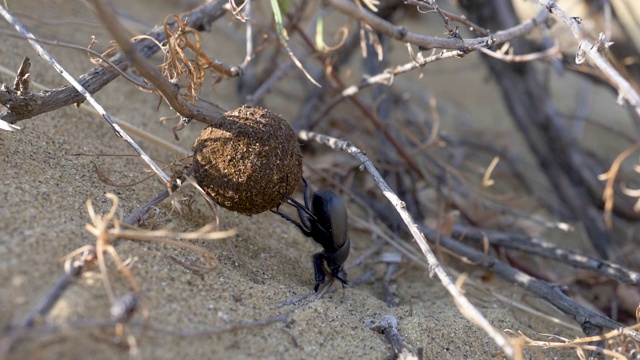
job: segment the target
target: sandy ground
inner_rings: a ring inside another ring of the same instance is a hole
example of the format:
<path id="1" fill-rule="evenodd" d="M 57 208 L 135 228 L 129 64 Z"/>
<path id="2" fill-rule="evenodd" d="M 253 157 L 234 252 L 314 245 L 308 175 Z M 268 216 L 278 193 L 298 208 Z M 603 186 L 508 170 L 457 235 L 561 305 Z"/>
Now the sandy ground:
<path id="1" fill-rule="evenodd" d="M 142 288 L 143 304 L 150 316 L 146 319 L 138 312 L 125 332 L 134 336 L 140 359 L 175 359 L 284 358 L 387 359 L 392 351 L 384 336 L 368 329 L 364 321 L 392 313 L 399 319 L 401 333 L 417 348 L 422 348 L 427 359 L 490 359 L 499 349 L 483 332 L 463 318 L 442 286 L 422 269 L 412 267 L 400 280 L 401 306 L 389 310 L 382 300 L 382 279 L 386 268 L 367 264 L 353 268 L 348 275 L 355 280 L 368 271 L 374 271 L 371 279 L 355 287 L 326 294 L 322 299 L 308 298 L 293 305 L 278 305 L 313 291 L 312 255 L 319 248 L 290 224 L 270 213 L 247 217 L 220 210 L 219 215 L 223 228 L 236 228 L 238 236 L 212 244 L 198 242 L 220 259 L 220 269 L 201 278 L 168 259 L 169 255 L 188 263 L 200 258 L 188 251 L 156 244 L 122 241 L 116 249 L 123 258 L 135 259 L 131 269 Z M 24 317 L 63 273 L 60 257 L 94 240 L 83 228 L 90 221 L 85 203 L 90 197 L 98 212 L 107 212 L 111 204 L 103 195 L 109 191 L 119 196 L 121 214 L 126 217 L 162 190 L 162 185 L 152 180 L 126 188 L 107 186 L 98 179 L 93 162 L 116 183 L 131 183 L 146 176 L 146 165 L 137 157 L 80 156 L 76 154 L 134 154 L 100 117 L 72 106 L 20 122 L 21 131 L 0 133 L 0 317 L 3 331 Z M 39 320 L 38 331 L 14 344 L 7 358 L 106 358 L 128 358 L 128 350 L 114 339 L 114 328 L 79 327 L 109 316 L 109 302 L 97 272 L 89 272 L 71 286 L 46 318 Z M 464 290 L 496 328 L 518 330 L 535 337 L 537 332 L 573 337 L 579 334 L 567 319 L 558 324 L 518 309 L 512 302 L 548 309 L 501 281 L 482 282 L 474 275 Z M 109 40 L 87 7 L 78 1 L 9 1 L 10 8 L 39 36 L 87 45 L 90 35 L 97 35 L 103 44 Z M 158 137 L 174 142 L 169 126 L 158 123 L 157 98 L 138 91 L 124 81 L 116 80 L 96 96 L 107 111 Z M 54 88 L 65 83 L 23 40 L 2 36 L 1 65 L 15 71 L 24 55 L 32 58 L 32 81 Z M 159 206 L 152 220 L 156 229 L 168 226 L 181 231 L 194 230 L 214 220 L 199 198 L 193 211 L 173 212 L 168 201 Z M 180 12 L 180 3 L 161 1 L 118 2 L 121 9 L 151 24 L 161 22 L 167 14 Z M 56 58 L 76 76 L 92 68 L 83 52 L 48 46 Z M 212 335 L 178 336 L 179 332 L 204 331 L 277 316 L 290 311 L 287 321 Z M 351 262 L 375 245 L 369 234 L 352 230 Z M 140 139 L 139 144 L 156 159 L 169 162 L 175 159 L 175 153 Z M 195 123 L 183 132 L 177 145 L 189 150 L 202 126 Z M 537 350 L 527 352 L 527 358 L 574 357 L 570 354 Z M 504 114 L 504 109 L 477 108 L 477 114 L 493 121 Z M 117 294 L 125 294 L 127 285 L 116 271 L 109 272 Z M 220 94 L 216 101 L 229 109 L 239 105 L 233 94 Z M 224 60 L 239 62 L 244 54 L 230 44 Z M 288 115 L 285 106 L 271 108 L 274 112 Z M 473 100 L 458 94 L 449 97 L 464 102 Z M 71 328 L 53 329 L 53 325 L 75 324 Z M 493 291 L 503 293 L 502 301 L 490 295 Z M 11 83 L 12 77 L 2 73 L 1 81 Z M 43 23 L 38 17 L 64 23 Z M 222 32 L 216 36 L 223 40 L 228 36 Z M 3 21 L 1 29 L 11 29 Z M 80 24 L 69 20 L 82 19 Z M 475 269 L 472 275 L 483 274 Z"/>

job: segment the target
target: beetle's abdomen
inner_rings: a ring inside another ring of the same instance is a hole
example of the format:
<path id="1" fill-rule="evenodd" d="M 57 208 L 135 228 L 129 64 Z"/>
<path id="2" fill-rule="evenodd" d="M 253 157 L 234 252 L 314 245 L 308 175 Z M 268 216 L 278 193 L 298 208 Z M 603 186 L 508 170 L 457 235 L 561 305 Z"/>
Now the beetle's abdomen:
<path id="1" fill-rule="evenodd" d="M 345 205 L 340 197 L 332 190 L 324 189 L 314 193 L 312 201 L 312 212 L 317 219 L 317 224 L 327 231 L 322 233 L 326 236 L 321 239 L 313 238 L 328 252 L 334 252 L 340 248 L 345 242 L 347 238 L 347 214 Z"/>

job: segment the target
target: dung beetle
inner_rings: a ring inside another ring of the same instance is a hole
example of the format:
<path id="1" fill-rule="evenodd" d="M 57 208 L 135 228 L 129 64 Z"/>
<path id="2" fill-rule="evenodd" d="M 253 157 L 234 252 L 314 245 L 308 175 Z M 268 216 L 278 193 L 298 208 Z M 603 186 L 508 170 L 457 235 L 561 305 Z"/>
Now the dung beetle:
<path id="1" fill-rule="evenodd" d="M 340 197 L 333 190 L 324 189 L 315 192 L 310 203 L 310 187 L 303 177 L 305 187 L 304 194 L 304 205 L 289 196 L 285 196 L 290 204 L 296 208 L 300 222 L 276 210 L 270 210 L 297 226 L 305 236 L 310 237 L 323 247 L 324 251 L 314 255 L 313 260 L 316 283 L 314 289 L 317 292 L 320 285 L 324 283 L 327 272 L 324 263 L 328 266 L 330 274 L 344 285 L 348 285 L 347 276 L 343 266 L 350 252 L 350 241 L 347 231 L 347 214 L 345 205 Z"/>

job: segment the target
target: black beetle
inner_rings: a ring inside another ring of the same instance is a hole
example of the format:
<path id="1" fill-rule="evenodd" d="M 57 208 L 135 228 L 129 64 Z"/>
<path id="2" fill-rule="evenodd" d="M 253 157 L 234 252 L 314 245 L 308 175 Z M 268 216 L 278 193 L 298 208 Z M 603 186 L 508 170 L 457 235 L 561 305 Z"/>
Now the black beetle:
<path id="1" fill-rule="evenodd" d="M 323 262 L 325 262 L 332 275 L 344 285 L 348 285 L 347 276 L 343 266 L 350 252 L 350 241 L 347 231 L 347 214 L 345 205 L 339 196 L 331 190 L 325 189 L 314 192 L 310 207 L 309 197 L 310 192 L 308 183 L 302 178 L 305 186 L 304 195 L 304 205 L 289 196 L 285 196 L 289 204 L 296 207 L 300 223 L 290 217 L 278 211 L 270 210 L 297 226 L 305 236 L 310 237 L 324 248 L 324 251 L 314 255 L 313 259 L 316 283 L 314 289 L 317 293 L 320 284 L 324 283 L 326 273 Z"/>

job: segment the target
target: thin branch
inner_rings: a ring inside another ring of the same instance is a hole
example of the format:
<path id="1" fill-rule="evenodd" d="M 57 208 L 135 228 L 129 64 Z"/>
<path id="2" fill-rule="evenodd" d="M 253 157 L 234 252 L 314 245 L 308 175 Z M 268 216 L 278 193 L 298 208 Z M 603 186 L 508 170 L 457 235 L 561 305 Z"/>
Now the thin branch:
<path id="1" fill-rule="evenodd" d="M 0 101 L 7 109 L 0 112 L 0 119 L 12 124 L 68 105 L 84 102 L 84 97 L 72 86 L 68 85 L 60 88 L 20 97 L 12 96 L 6 101 L 0 95 Z M 181 14 L 180 18 L 186 18 L 185 25 L 198 30 L 206 30 L 210 28 L 211 24 L 222 16 L 225 12 L 224 6 L 228 4 L 228 0 L 215 0 L 206 3 L 186 13 Z M 109 67 L 97 66 L 78 78 L 81 85 L 91 94 L 95 93 L 118 77 L 119 73 Z M 166 40 L 164 28 L 161 24 L 147 33 L 148 38 L 136 41 L 133 46 L 145 57 L 150 57 L 160 49 L 156 44 Z M 116 66 L 124 71 L 130 66 L 123 53 L 118 53 L 109 59 Z M 176 23 L 168 25 L 173 29 Z"/>
<path id="2" fill-rule="evenodd" d="M 239 67 L 243 70 L 248 66 L 255 56 L 254 50 L 253 37 L 253 24 L 251 20 L 252 14 L 251 0 L 247 0 L 244 4 L 244 14 L 242 15 L 243 19 L 247 19 L 251 21 L 246 21 L 246 47 L 245 45 L 246 52 L 245 59 Z M 232 7 L 235 4 L 231 1 Z"/>
<path id="3" fill-rule="evenodd" d="M 146 90 L 153 90 L 154 88 L 138 81 L 133 77 L 122 70 L 108 58 L 99 52 L 88 47 L 81 45 L 54 40 L 50 40 L 41 38 L 31 39 L 38 42 L 38 43 L 51 45 L 68 48 L 86 52 L 91 54 L 97 57 L 116 71 L 127 80 L 139 87 Z M 9 31 L 0 29 L 0 35 L 29 40 L 30 38 L 26 36 L 9 32 Z"/>
<path id="4" fill-rule="evenodd" d="M 558 56 L 561 52 L 559 45 L 555 43 L 555 45 L 543 51 L 539 52 L 532 53 L 520 55 L 509 54 L 505 54 L 493 51 L 482 47 L 478 47 L 477 50 L 487 55 L 499 60 L 506 62 L 527 62 L 539 60 L 543 60 Z"/>
<path id="5" fill-rule="evenodd" d="M 590 256 L 581 254 L 570 249 L 565 249 L 543 239 L 514 234 L 509 234 L 492 231 L 487 231 L 467 226 L 458 225 L 454 225 L 452 235 L 452 237 L 462 240 L 468 239 L 478 242 L 482 242 L 486 240 L 492 245 L 496 245 L 537 255 L 565 263 L 567 265 L 589 270 L 617 281 L 636 285 L 640 285 L 640 273 L 625 268 L 617 264 L 604 260 Z"/>
<path id="6" fill-rule="evenodd" d="M 394 206 L 402 218 L 421 249 L 430 266 L 430 276 L 434 273 L 438 276 L 442 284 L 452 296 L 462 315 L 485 331 L 503 351 L 505 355 L 512 359 L 515 354 L 514 349 L 505 336 L 491 325 L 486 319 L 460 291 L 456 286 L 454 281 L 450 278 L 429 247 L 423 234 L 418 230 L 418 226 L 406 209 L 405 203 L 398 198 L 379 173 L 372 163 L 361 150 L 352 145 L 351 143 L 327 136 L 306 131 L 300 131 L 298 135 L 301 140 L 313 140 L 317 142 L 328 146 L 335 150 L 346 152 L 358 159 L 363 164 L 360 166 L 365 168 L 369 171 L 384 194 Z"/>
<path id="7" fill-rule="evenodd" d="M 265 326 L 277 323 L 287 323 L 292 310 L 277 315 L 252 321 L 240 322 L 223 327 L 207 328 L 195 330 L 178 330 L 158 327 L 147 322 L 140 323 L 136 322 L 132 322 L 128 324 L 129 327 L 151 332 L 180 338 L 195 337 L 202 337 L 232 332 Z M 87 320 L 59 325 L 51 325 L 30 329 L 19 334 L 14 340 L 22 340 L 31 337 L 50 335 L 62 332 L 71 329 L 79 330 L 83 329 L 100 328 L 107 328 L 112 327 L 118 323 L 115 319 L 105 320 L 95 319 L 97 320 Z M 6 354 L 1 351 L 5 349 L 0 348 L 0 355 Z"/>
<path id="8" fill-rule="evenodd" d="M 50 290 L 48 294 L 32 310 L 25 318 L 20 326 L 25 328 L 32 327 L 37 319 L 47 313 L 55 304 L 72 280 L 78 277 L 82 271 L 84 264 L 84 262 L 80 260 L 76 261 L 70 260 L 65 263 L 64 275 L 60 278 L 58 280 Z"/>
<path id="9" fill-rule="evenodd" d="M 94 108 L 98 111 L 114 130 L 118 136 L 124 139 L 140 156 L 159 177 L 167 184 L 171 182 L 170 178 L 129 136 L 111 117 L 84 87 L 70 74 L 35 40 L 35 36 L 26 29 L 19 20 L 12 16 L 5 8 L 0 5 L 0 14 L 10 23 L 16 28 L 16 30 L 28 38 L 31 45 L 41 57 L 51 64 L 65 79 L 75 87 Z"/>
<path id="10" fill-rule="evenodd" d="M 181 338 L 190 337 L 198 337 L 215 335 L 230 332 L 235 332 L 240 330 L 264 326 L 280 322 L 287 323 L 289 315 L 294 311 L 288 311 L 278 315 L 262 319 L 251 321 L 233 324 L 225 327 L 196 330 L 177 330 L 163 329 L 144 325 L 140 326 L 144 329 L 147 329 L 161 333 L 164 333 L 172 336 Z"/>
<path id="11" fill-rule="evenodd" d="M 550 283 L 533 277 L 521 271 L 516 269 L 501 261 L 486 255 L 484 252 L 473 249 L 445 235 L 436 233 L 437 232 L 421 224 L 420 229 L 427 235 L 429 239 L 438 239 L 438 244 L 460 256 L 464 256 L 470 261 L 478 264 L 509 282 L 535 294 L 547 301 L 558 309 L 574 318 L 581 326 L 583 329 L 594 326 L 600 328 L 616 329 L 622 327 L 620 323 L 600 314 L 593 310 L 575 301 L 563 293 L 559 285 Z M 636 332 L 630 334 L 636 339 L 640 341 L 640 335 Z"/>
<path id="12" fill-rule="evenodd" d="M 405 0 L 405 4 L 413 5 L 416 6 L 417 10 L 422 13 L 426 11 L 422 10 L 424 9 L 431 11 L 437 11 L 440 15 L 449 19 L 457 22 L 464 25 L 470 29 L 470 30 L 475 32 L 482 36 L 486 36 L 490 35 L 490 31 L 476 24 L 468 19 L 463 15 L 459 15 L 440 9 L 434 1 L 432 1 L 434 4 L 428 2 L 423 0 Z"/>
<path id="13" fill-rule="evenodd" d="M 455 58 L 459 58 L 465 55 L 463 52 L 456 50 L 446 51 L 426 57 L 419 53 L 413 57 L 413 61 L 392 68 L 388 68 L 381 72 L 375 75 L 366 77 L 358 84 L 346 87 L 337 95 L 330 100 L 326 102 L 324 106 L 314 115 L 314 119 L 311 123 L 310 127 L 314 127 L 318 121 L 324 117 L 332 109 L 340 102 L 345 99 L 354 96 L 363 89 L 379 84 L 390 86 L 393 82 L 395 76 L 400 75 L 425 66 L 430 63 L 444 59 Z"/>
<path id="14" fill-rule="evenodd" d="M 398 329 L 398 322 L 397 318 L 391 315 L 381 316 L 379 321 L 369 320 L 366 321 L 368 327 L 372 330 L 384 334 L 387 340 L 391 345 L 394 354 L 394 358 L 406 360 L 418 360 L 419 358 L 418 354 L 414 349 L 412 345 L 407 341 L 405 337 L 401 335 Z"/>
<path id="15" fill-rule="evenodd" d="M 326 0 L 326 3 L 332 6 L 339 11 L 351 17 L 364 22 L 376 30 L 392 38 L 415 45 L 427 50 L 435 48 L 460 50 L 464 52 L 472 51 L 475 47 L 495 43 L 501 43 L 520 36 L 527 34 L 548 18 L 549 14 L 542 10 L 535 18 L 531 19 L 509 29 L 503 30 L 491 35 L 479 38 L 470 39 L 450 38 L 440 38 L 427 36 L 410 32 L 404 26 L 397 26 L 379 17 L 372 13 L 359 8 L 352 3 L 346 0 Z"/>
<path id="16" fill-rule="evenodd" d="M 270 91 L 279 80 L 286 75 L 286 73 L 293 67 L 294 63 L 291 59 L 282 64 L 276 69 L 271 74 L 252 94 L 248 95 L 246 99 L 247 105 L 251 106 L 255 106 L 261 102 L 266 94 Z"/>
<path id="17" fill-rule="evenodd" d="M 188 102 L 181 97 L 179 93 L 179 86 L 173 83 L 163 76 L 159 69 L 158 69 L 145 59 L 145 58 L 130 41 L 130 37 L 125 33 L 124 28 L 117 19 L 117 15 L 113 8 L 107 1 L 97 0 L 93 0 L 94 5 L 100 18 L 105 26 L 114 37 L 121 50 L 132 62 L 141 75 L 158 89 L 171 108 L 185 118 L 200 121 L 207 124 L 214 125 L 223 120 L 222 114 Z"/>
<path id="18" fill-rule="evenodd" d="M 124 224 L 132 225 L 135 224 L 142 219 L 151 208 L 156 206 L 166 199 L 170 196 L 170 191 L 167 189 L 165 189 L 162 191 L 140 208 L 137 210 L 123 221 Z"/>
<path id="19" fill-rule="evenodd" d="M 584 60 L 584 56 L 588 55 L 593 62 L 605 75 L 618 91 L 619 100 L 624 99 L 633 107 L 635 112 L 640 116 L 640 95 L 634 88 L 615 68 L 602 53 L 611 45 L 602 33 L 595 43 L 592 43 L 585 35 L 582 29 L 581 24 L 582 19 L 570 16 L 552 0 L 537 0 L 537 3 L 545 7 L 548 12 L 553 15 L 567 25 L 578 42 L 578 48 L 576 56 L 576 64 Z"/>

